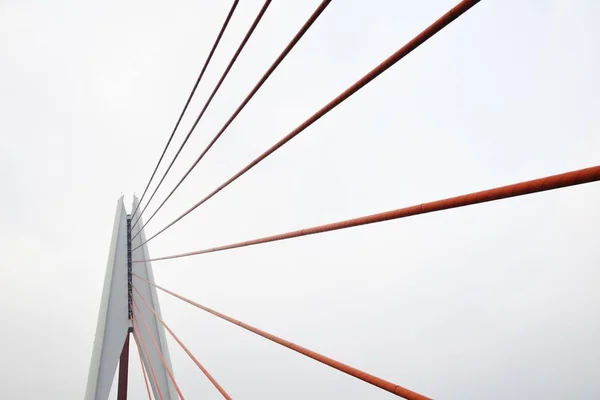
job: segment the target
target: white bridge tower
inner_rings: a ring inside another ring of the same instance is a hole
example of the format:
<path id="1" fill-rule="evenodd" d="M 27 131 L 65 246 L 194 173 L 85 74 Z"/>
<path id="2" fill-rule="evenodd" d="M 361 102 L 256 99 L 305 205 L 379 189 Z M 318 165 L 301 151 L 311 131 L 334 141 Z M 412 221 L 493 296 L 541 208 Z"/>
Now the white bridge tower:
<path id="1" fill-rule="evenodd" d="M 153 283 L 154 278 L 150 262 L 132 264 L 132 259 L 150 259 L 146 244 L 131 252 L 147 239 L 143 231 L 131 241 L 143 225 L 141 220 L 131 230 L 131 224 L 136 221 L 138 212 L 133 216 L 127 215 L 122 196 L 118 200 L 102 294 L 96 331 L 85 396 L 85 400 L 107 400 L 110 392 L 118 363 L 119 365 L 118 400 L 127 400 L 127 390 L 129 349 L 129 335 L 133 332 L 138 343 L 146 342 L 147 357 L 144 351 L 140 351 L 146 372 L 152 364 L 156 381 L 148 376 L 155 399 L 160 398 L 157 383 L 164 400 L 176 400 L 177 396 L 174 388 L 152 339 L 157 343 L 170 370 L 172 370 L 164 329 L 152 312 L 147 308 L 142 306 L 138 318 L 143 319 L 148 323 L 149 331 L 141 323 L 138 330 L 133 330 L 132 311 L 132 272 Z M 150 285 L 144 284 L 137 288 L 140 292 L 151 304 L 160 317 L 161 313 L 156 289 Z M 137 210 L 138 200 L 135 196 L 131 210 Z"/>

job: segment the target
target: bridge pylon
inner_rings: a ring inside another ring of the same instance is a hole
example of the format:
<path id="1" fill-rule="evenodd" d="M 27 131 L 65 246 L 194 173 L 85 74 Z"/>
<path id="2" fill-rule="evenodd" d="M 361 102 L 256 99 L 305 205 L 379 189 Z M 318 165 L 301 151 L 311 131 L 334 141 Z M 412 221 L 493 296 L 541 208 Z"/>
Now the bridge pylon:
<path id="1" fill-rule="evenodd" d="M 118 394 L 118 400 L 127 400 L 129 334 L 133 333 L 137 342 L 146 344 L 145 351 L 140 350 L 141 355 L 146 371 L 154 370 L 154 375 L 148 377 L 155 398 L 166 400 L 177 400 L 177 394 L 159 354 L 153 342 L 157 344 L 169 369 L 173 372 L 164 329 L 150 310 L 145 308 L 134 310 L 132 302 L 132 272 L 154 284 L 151 262 L 132 264 L 132 259 L 150 259 L 146 244 L 133 250 L 146 240 L 144 231 L 131 240 L 144 224 L 140 220 L 132 230 L 132 215 L 127 214 L 122 195 L 118 200 L 99 310 L 98 319 L 85 396 L 85 400 L 108 400 L 117 367 L 120 364 Z M 149 284 L 135 286 L 151 304 L 159 316 L 161 316 L 159 301 L 156 289 Z M 149 330 L 141 321 L 134 330 L 133 317 L 135 312 L 137 320 L 146 320 Z M 134 196 L 132 210 L 138 210 L 138 199 Z"/>

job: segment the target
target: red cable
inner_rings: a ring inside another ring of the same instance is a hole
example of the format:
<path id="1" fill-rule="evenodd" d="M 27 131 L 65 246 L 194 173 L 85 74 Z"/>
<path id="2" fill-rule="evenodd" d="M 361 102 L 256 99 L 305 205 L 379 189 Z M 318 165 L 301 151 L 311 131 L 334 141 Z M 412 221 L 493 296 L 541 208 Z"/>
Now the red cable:
<path id="1" fill-rule="evenodd" d="M 135 341 L 138 352 L 139 357 L 143 375 L 145 384 L 147 390 L 148 398 L 150 400 L 152 400 L 151 396 L 148 382 L 147 375 L 143 361 L 141 354 L 142 350 L 140 348 L 136 339 Z M 135 334 L 134 337 L 135 339 Z"/>
<path id="2" fill-rule="evenodd" d="M 315 352 L 271 334 L 232 318 L 224 314 L 220 313 L 186 298 L 148 281 L 134 273 L 132 275 L 153 286 L 177 298 L 229 322 L 237 325 L 247 330 L 313 359 L 366 382 L 392 393 L 409 400 L 430 400 L 429 398 L 405 388 L 362 371 Z"/>
<path id="3" fill-rule="evenodd" d="M 145 241 L 139 247 L 148 242 L 169 228 L 237 179 L 284 145 L 338 105 L 355 93 L 433 36 L 438 32 L 471 8 L 481 0 L 463 0 L 457 5 L 385 60 L 335 98 L 300 125 L 230 178 L 205 197 L 190 208 L 165 227 Z"/>
<path id="4" fill-rule="evenodd" d="M 140 336 L 139 339 L 142 344 L 142 348 L 149 366 L 160 400 L 163 400 L 163 396 L 151 361 L 149 357 L 147 349 L 140 329 L 139 331 L 139 326 L 136 318 L 135 313 L 132 313 L 132 320 L 134 328 L 134 337 L 137 344 L 138 338 L 135 336 L 138 331 Z"/>
<path id="5" fill-rule="evenodd" d="M 317 19 L 329 4 L 332 0 L 324 0 L 317 8 L 270 67 L 269 68 L 227 121 L 215 136 L 172 190 L 142 227 L 145 227 L 156 214 L 163 206 L 178 188 L 192 171 L 204 156 L 212 147 L 224 132 L 241 112 L 270 76 Z"/>
<path id="6" fill-rule="evenodd" d="M 600 166 L 588 168 L 491 189 L 407 207 L 380 213 L 284 233 L 260 238 L 201 250 L 145 260 L 135 260 L 134 263 L 164 260 L 221 251 L 315 234 L 375 223 L 408 217 L 422 214 L 466 206 L 555 189 L 592 182 L 600 180 Z"/>
<path id="7" fill-rule="evenodd" d="M 218 35 L 197 79 L 181 113 L 164 149 L 142 195 L 135 209 L 130 215 L 134 216 L 140 205 L 157 171 L 180 123 L 202 78 L 226 29 L 236 7 L 237 7 L 239 0 L 234 0 L 234 1 Z"/>
<path id="8" fill-rule="evenodd" d="M 164 357 L 159 345 L 154 338 L 146 321 L 143 317 L 139 308 L 134 298 L 132 298 L 133 304 L 138 312 L 141 316 L 142 320 L 150 338 L 154 345 L 157 352 L 166 371 L 178 394 L 180 399 L 184 400 L 184 396 L 183 396 L 179 387 Z"/>
<path id="9" fill-rule="evenodd" d="M 211 382 L 215 387 L 223 396 L 226 400 L 233 400 L 228 394 L 219 384 L 212 376 L 201 364 L 196 358 L 167 325 L 161 318 L 158 314 L 141 293 L 137 289 L 134 285 L 132 285 L 133 289 L 142 300 L 145 304 L 148 309 L 153 313 L 156 318 L 165 328 L 194 362 Z"/>
<path id="10" fill-rule="evenodd" d="M 136 225 L 154 197 L 185 145 L 216 94 L 233 66 L 238 57 L 253 33 L 258 24 L 267 10 L 272 0 L 266 0 L 264 4 L 252 24 L 229 63 L 205 104 L 176 153 L 173 159 L 169 165 L 147 203 L 132 227 Z"/>

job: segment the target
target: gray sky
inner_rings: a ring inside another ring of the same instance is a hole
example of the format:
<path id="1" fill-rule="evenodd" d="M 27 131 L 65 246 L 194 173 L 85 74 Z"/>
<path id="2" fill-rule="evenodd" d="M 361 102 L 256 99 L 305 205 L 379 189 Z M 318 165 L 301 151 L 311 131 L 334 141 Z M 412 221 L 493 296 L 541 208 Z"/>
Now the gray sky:
<path id="1" fill-rule="evenodd" d="M 153 264 L 157 282 L 210 307 L 376 375 L 437 399 L 600 399 L 600 245 L 600 184 L 589 185 L 273 244 Z M 84 394 L 117 197 L 141 193 L 231 2 L 183 1 L 172 3 L 153 1 L 104 2 L 0 0 L 0 180 L 4 192 L 0 199 L 0 340 L 4 345 L 0 389 L 6 399 L 76 399 Z M 155 257 L 339 220 L 598 164 L 600 152 L 600 54 L 600 3 L 592 0 L 516 1 L 486 0 L 148 246 Z M 292 129 L 455 4 L 454 0 L 413 1 L 335 1 L 146 230 L 151 235 Z M 391 395 L 161 294 L 161 305 L 165 319 L 235 399 L 387 399 Z M 156 198 L 163 198 L 318 4 L 314 1 L 274 1 Z M 262 3 L 242 0 L 176 139 L 173 154 Z M 178 382 L 188 398 L 219 399 L 220 395 L 174 342 L 169 345 Z M 131 351 L 131 399 L 145 399 L 136 351 Z"/>

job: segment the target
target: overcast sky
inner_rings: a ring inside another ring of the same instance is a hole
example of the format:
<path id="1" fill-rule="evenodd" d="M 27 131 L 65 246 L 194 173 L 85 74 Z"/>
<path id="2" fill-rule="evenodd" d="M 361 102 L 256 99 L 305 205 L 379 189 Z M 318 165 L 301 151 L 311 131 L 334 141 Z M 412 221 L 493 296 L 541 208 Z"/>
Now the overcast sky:
<path id="1" fill-rule="evenodd" d="M 368 372 L 437 399 L 600 399 L 600 184 L 591 184 L 525 197 L 221 253 L 153 263 L 157 283 L 243 321 Z M 148 1 L 0 0 L 0 254 L 0 341 L 3 345 L 0 390 L 4 399 L 79 399 L 85 389 L 117 197 L 124 193 L 129 208 L 133 192 L 140 196 L 230 5 L 230 1 Z M 168 255 L 344 219 L 600 164 L 600 3 L 593 0 L 484 1 L 195 212 L 148 244 L 152 256 Z M 456 1 L 337 1 L 332 4 L 145 231 L 153 234 L 292 129 L 453 6 Z M 160 293 L 164 319 L 235 399 L 390 399 L 395 397 Z M 156 197 L 161 201 L 320 2 L 275 0 Z M 167 156 L 171 157 L 263 2 L 247 0 L 239 6 Z M 168 342 L 178 383 L 187 398 L 217 399 L 221 397 L 175 342 Z M 130 399 L 146 399 L 136 350 L 132 347 Z"/>

